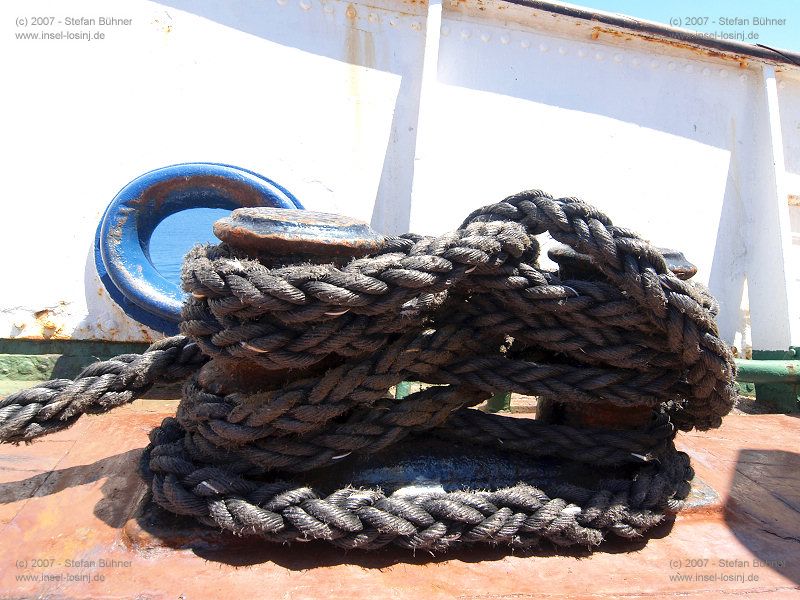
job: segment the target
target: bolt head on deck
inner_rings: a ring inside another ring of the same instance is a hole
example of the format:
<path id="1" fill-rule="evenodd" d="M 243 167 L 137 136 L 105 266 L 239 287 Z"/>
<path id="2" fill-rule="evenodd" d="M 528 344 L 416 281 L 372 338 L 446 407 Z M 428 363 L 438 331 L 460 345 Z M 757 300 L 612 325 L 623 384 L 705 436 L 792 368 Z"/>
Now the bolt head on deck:
<path id="1" fill-rule="evenodd" d="M 212 230 L 217 237 L 231 246 L 258 255 L 268 254 L 276 256 L 301 254 L 320 257 L 359 257 L 378 252 L 386 243 L 385 237 L 373 231 L 367 223 L 349 217 L 333 214 L 309 211 L 260 207 L 256 208 L 241 208 L 233 211 L 231 216 L 216 221 Z"/>

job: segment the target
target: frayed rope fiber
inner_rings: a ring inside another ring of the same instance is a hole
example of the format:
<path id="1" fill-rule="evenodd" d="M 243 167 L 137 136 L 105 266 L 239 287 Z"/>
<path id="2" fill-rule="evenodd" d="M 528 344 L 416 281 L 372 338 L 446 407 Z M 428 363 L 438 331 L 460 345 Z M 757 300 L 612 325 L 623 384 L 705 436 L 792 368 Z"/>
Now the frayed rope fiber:
<path id="1" fill-rule="evenodd" d="M 717 428 L 736 400 L 733 357 L 717 334 L 715 301 L 703 287 L 676 278 L 657 249 L 630 231 L 614 226 L 602 212 L 580 201 L 529 190 L 472 212 L 457 231 L 432 238 L 408 234 L 390 239 L 382 252 L 344 265 L 299 263 L 288 257 L 270 268 L 225 245 L 196 247 L 186 256 L 182 277 L 187 293 L 180 335 L 157 342 L 141 355 L 123 355 L 88 366 L 75 380 L 54 380 L 0 400 L 0 442 L 23 442 L 68 427 L 84 413 L 101 413 L 140 397 L 157 381 L 187 380 L 177 414 L 152 431 L 142 463 L 156 503 L 171 513 L 191 516 L 212 527 L 276 542 L 321 539 L 344 548 L 374 549 L 391 544 L 435 551 L 477 542 L 527 547 L 545 540 L 561 545 L 597 546 L 608 534 L 636 539 L 683 506 L 693 474 L 688 457 L 674 448 L 675 430 Z M 501 489 L 401 495 L 348 487 L 327 494 L 302 485 L 302 473 L 336 464 L 345 455 L 373 454 L 422 433 L 535 457 L 549 456 L 597 470 L 590 482 L 546 479 Z M 495 393 L 511 391 L 570 403 L 652 407 L 652 420 L 639 430 L 600 430 L 505 417 L 470 409 Z M 217 394 L 203 386 L 197 372 L 210 357 L 246 360 L 283 375 L 280 385 L 265 385 L 253 393 Z M 537 235 L 546 232 L 569 248 L 551 255 L 562 266 L 558 274 L 539 267 Z M 436 384 L 399 400 L 389 397 L 389 388 L 406 379 Z"/>

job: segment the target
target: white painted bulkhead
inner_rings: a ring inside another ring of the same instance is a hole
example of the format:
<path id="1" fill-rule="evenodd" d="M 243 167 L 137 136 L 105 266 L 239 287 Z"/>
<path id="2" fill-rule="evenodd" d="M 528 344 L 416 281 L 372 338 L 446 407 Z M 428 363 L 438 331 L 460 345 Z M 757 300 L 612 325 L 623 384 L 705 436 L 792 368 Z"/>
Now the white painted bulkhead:
<path id="1" fill-rule="evenodd" d="M 800 342 L 800 305 L 794 295 L 798 272 L 790 222 L 800 223 L 788 199 L 800 197 L 800 81 L 799 68 L 651 39 L 620 29 L 500 1 L 376 0 L 368 3 L 310 0 L 241 0 L 233 3 L 126 0 L 114 3 L 113 16 L 132 18 L 132 25 L 110 30 L 105 40 L 90 43 L 20 42 L 4 31 L 0 49 L 14 60 L 0 62 L 2 81 L 13 82 L 2 112 L 3 162 L 8 174 L 0 249 L 6 285 L 0 295 L 0 337 L 66 337 L 142 341 L 157 336 L 116 309 L 96 275 L 92 251 L 95 229 L 106 205 L 122 186 L 145 171 L 178 162 L 209 161 L 233 164 L 268 175 L 292 191 L 310 209 L 344 213 L 370 221 L 381 232 L 439 233 L 456 226 L 469 210 L 529 187 L 581 198 L 604 209 L 616 223 L 631 227 L 656 244 L 682 249 L 721 302 L 720 325 L 724 339 L 742 346 L 748 341 L 742 295 L 747 281 L 754 347 L 780 350 Z M 109 14 L 109 3 L 75 0 L 69 10 L 77 15 Z M 64 14 L 58 2 L 31 2 L 28 11 Z M 17 16 L 4 4 L 0 12 L 5 28 Z"/>

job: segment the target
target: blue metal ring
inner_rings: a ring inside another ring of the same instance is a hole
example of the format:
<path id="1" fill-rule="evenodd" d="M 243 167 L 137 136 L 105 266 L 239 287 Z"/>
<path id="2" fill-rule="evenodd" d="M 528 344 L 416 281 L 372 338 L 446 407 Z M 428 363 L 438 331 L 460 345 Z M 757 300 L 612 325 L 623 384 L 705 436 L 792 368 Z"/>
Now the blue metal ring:
<path id="1" fill-rule="evenodd" d="M 212 163 L 184 163 L 153 170 L 133 180 L 118 193 L 108 206 L 97 229 L 95 241 L 95 263 L 100 278 L 112 298 L 128 315 L 151 328 L 171 335 L 177 333 L 184 293 L 180 288 L 163 277 L 153 265 L 149 255 L 150 237 L 159 223 L 172 214 L 192 208 L 219 208 L 231 210 L 242 207 L 265 206 L 302 210 L 302 204 L 287 190 L 273 181 L 254 172 L 228 165 Z"/>

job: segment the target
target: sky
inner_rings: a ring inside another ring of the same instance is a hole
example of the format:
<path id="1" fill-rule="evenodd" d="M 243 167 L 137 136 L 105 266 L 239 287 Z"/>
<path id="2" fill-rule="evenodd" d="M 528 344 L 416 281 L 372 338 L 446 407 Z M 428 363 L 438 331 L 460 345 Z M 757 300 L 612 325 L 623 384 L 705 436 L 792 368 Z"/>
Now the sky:
<path id="1" fill-rule="evenodd" d="M 662 1 L 652 0 L 569 0 L 570 4 L 617 13 L 666 24 L 685 29 L 711 34 L 717 37 L 752 43 L 759 43 L 775 48 L 800 52 L 800 3 L 793 0 L 673 0 Z M 782 23 L 755 21 L 764 19 L 785 20 Z"/>

